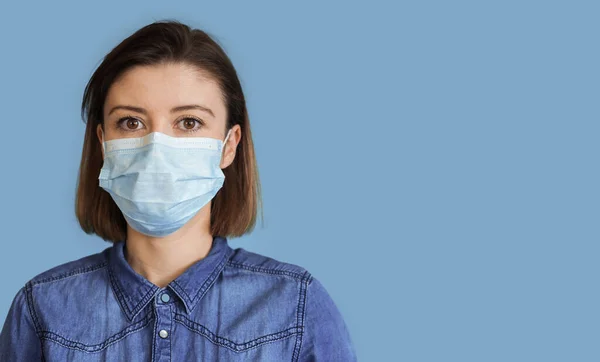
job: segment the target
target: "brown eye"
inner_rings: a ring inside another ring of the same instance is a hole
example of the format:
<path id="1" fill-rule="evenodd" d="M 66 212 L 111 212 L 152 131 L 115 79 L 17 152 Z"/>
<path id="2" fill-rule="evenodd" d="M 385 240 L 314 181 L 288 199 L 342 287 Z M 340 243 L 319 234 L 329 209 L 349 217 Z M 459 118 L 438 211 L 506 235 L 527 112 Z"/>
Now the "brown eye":
<path id="1" fill-rule="evenodd" d="M 126 125 L 128 129 L 133 130 L 137 129 L 139 125 L 139 121 L 135 119 L 131 119 L 131 118 L 127 120 Z"/>
<path id="2" fill-rule="evenodd" d="M 189 130 L 194 128 L 197 122 L 195 120 L 191 119 L 185 119 L 183 122 L 183 124 L 184 128 Z"/>
<path id="3" fill-rule="evenodd" d="M 200 120 L 192 117 L 188 117 L 183 119 L 182 119 L 177 122 L 177 128 L 185 132 L 195 132 L 199 130 L 203 125 L 203 122 Z"/>
<path id="4" fill-rule="evenodd" d="M 142 121 L 131 116 L 125 116 L 127 117 L 120 118 L 117 122 L 117 127 L 119 131 L 126 132 L 136 132 L 140 130 L 144 129 L 144 125 Z"/>

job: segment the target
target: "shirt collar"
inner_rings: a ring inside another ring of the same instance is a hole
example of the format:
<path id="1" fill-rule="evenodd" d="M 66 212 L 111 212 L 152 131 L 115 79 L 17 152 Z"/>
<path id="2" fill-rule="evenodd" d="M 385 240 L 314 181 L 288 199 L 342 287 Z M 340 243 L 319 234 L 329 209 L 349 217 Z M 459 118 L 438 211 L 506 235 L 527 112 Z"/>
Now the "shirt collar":
<path id="1" fill-rule="evenodd" d="M 116 297 L 123 311 L 131 321 L 154 297 L 161 288 L 149 281 L 133 269 L 126 260 L 124 255 L 125 241 L 114 242 L 108 253 L 108 271 L 112 287 Z M 210 251 L 207 256 L 193 264 L 167 286 L 182 300 L 188 315 L 192 311 L 219 275 L 233 251 L 224 237 L 214 236 Z"/>

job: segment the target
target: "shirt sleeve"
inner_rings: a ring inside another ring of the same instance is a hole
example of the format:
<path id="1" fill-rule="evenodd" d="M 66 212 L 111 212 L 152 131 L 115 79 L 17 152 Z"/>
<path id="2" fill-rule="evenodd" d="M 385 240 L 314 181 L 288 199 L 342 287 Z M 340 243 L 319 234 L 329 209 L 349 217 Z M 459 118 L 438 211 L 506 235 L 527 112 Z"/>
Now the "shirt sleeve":
<path id="1" fill-rule="evenodd" d="M 25 286 L 18 291 L 13 300 L 2 329 L 0 333 L 0 361 L 22 362 L 29 361 L 42 361 L 42 351 L 40 339 L 37 336 L 33 321 L 29 311 Z"/>
<path id="2" fill-rule="evenodd" d="M 340 312 L 333 300 L 319 280 L 312 277 L 307 288 L 306 297 L 306 304 L 304 328 L 300 357 L 300 361 L 307 362 L 315 362 L 338 361 L 350 362 L 357 361 L 356 353 L 347 327 Z"/>

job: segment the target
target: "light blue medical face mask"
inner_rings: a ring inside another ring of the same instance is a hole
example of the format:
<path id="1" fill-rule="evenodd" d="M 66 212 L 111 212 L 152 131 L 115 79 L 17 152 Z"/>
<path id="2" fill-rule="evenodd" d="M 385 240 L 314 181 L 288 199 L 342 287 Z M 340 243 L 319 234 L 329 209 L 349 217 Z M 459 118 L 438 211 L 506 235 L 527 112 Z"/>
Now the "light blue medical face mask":
<path id="1" fill-rule="evenodd" d="M 200 137 L 173 137 L 156 131 L 140 138 L 128 138 L 109 140 L 102 143 L 104 150 L 104 163 L 99 176 L 99 185 L 109 193 L 122 212 L 129 225 L 139 232 L 150 236 L 161 237 L 171 234 L 180 228 L 214 197 L 223 184 L 225 177 L 220 167 L 222 150 L 231 132 L 230 128 L 224 141 L 219 139 Z"/>

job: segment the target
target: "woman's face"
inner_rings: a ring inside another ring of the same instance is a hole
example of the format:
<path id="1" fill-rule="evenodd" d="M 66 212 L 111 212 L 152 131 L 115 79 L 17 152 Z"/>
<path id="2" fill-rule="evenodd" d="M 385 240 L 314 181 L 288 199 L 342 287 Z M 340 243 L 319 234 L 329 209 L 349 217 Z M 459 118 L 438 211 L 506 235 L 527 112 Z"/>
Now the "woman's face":
<path id="1" fill-rule="evenodd" d="M 218 84 L 196 68 L 181 62 L 148 66 L 137 66 L 128 70 L 111 85 L 106 98 L 103 111 L 105 127 L 103 135 L 99 124 L 97 132 L 100 141 L 124 138 L 141 137 L 151 132 L 159 132 L 176 137 L 208 137 L 224 140 L 226 133 L 226 109 Z M 236 124 L 231 132 L 221 165 L 222 169 L 232 162 L 235 154 L 235 149 L 241 135 L 240 127 Z"/>

